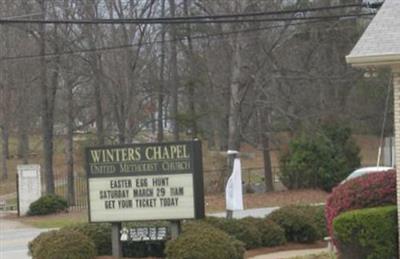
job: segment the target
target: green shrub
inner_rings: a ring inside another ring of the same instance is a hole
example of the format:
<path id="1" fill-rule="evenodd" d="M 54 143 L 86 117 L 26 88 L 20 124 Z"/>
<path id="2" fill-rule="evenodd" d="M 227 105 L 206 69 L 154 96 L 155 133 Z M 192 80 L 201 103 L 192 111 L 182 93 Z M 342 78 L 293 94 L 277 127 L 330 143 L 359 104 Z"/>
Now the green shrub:
<path id="1" fill-rule="evenodd" d="M 288 241 L 303 243 L 310 243 L 314 242 L 320 238 L 319 233 L 315 224 L 312 217 L 297 207 L 293 206 L 287 206 L 274 211 L 269 215 L 268 214 L 267 219 L 271 220 L 278 224 L 285 232 L 285 236 Z"/>
<path id="2" fill-rule="evenodd" d="M 282 245 L 286 243 L 285 233 L 284 231 L 279 225 L 272 221 L 267 219 L 260 218 L 246 217 L 241 220 L 242 222 L 246 222 L 252 225 L 256 226 L 256 227 L 259 231 L 261 234 L 261 246 L 266 247 L 270 247 Z"/>
<path id="3" fill-rule="evenodd" d="M 329 191 L 349 175 L 352 171 L 360 166 L 359 149 L 351 138 L 351 130 L 338 124 L 327 125 L 322 126 L 321 130 L 308 135 L 302 134 L 290 141 L 288 152 L 281 157 L 280 164 L 281 179 L 284 185 L 290 189 L 309 188 L 320 188 L 324 190 Z"/>
<path id="4" fill-rule="evenodd" d="M 256 248 L 261 246 L 262 240 L 262 235 L 257 226 L 248 221 L 244 220 L 232 219 L 222 219 L 224 218 L 217 219 L 212 217 L 208 217 L 205 221 L 209 224 L 225 232 L 238 240 L 243 242 L 247 249 Z"/>
<path id="5" fill-rule="evenodd" d="M 48 195 L 43 196 L 31 204 L 29 208 L 28 215 L 44 215 L 65 211 L 68 209 L 68 204 L 66 200 L 59 196 L 50 194 Z"/>
<path id="6" fill-rule="evenodd" d="M 29 246 L 33 259 L 93 259 L 96 255 L 96 251 L 94 243 L 86 236 L 76 231 L 59 230 L 57 231 L 53 231 L 39 235 Z"/>
<path id="7" fill-rule="evenodd" d="M 38 235 L 38 236 L 28 243 L 28 254 L 32 256 L 33 254 L 33 252 L 43 240 L 51 239 L 53 237 L 57 235 L 55 234 L 59 231 L 57 230 L 51 230 L 53 231 L 43 232 Z"/>
<path id="8" fill-rule="evenodd" d="M 325 215 L 325 205 L 313 206 L 304 205 L 306 206 L 299 205 L 301 206 L 294 206 L 298 209 L 311 218 L 313 222 L 317 229 L 319 238 L 322 239 L 328 235 L 327 227 L 327 223 Z"/>
<path id="9" fill-rule="evenodd" d="M 81 233 L 87 236 L 95 245 L 98 255 L 112 255 L 111 236 L 111 225 L 106 223 L 81 223 L 73 225 L 62 228 L 62 230 L 76 231 Z"/>
<path id="10" fill-rule="evenodd" d="M 397 248 L 398 242 L 397 229 L 398 231 L 397 220 L 397 206 L 388 206 L 386 207 L 382 207 L 356 210 L 343 213 L 337 217 L 335 219 L 333 223 L 334 235 L 337 241 L 337 246 L 341 256 L 341 258 L 364 259 L 379 259 L 383 258 L 387 259 L 398 258 L 398 253 Z"/>
<path id="11" fill-rule="evenodd" d="M 242 259 L 245 251 L 243 245 L 240 241 L 234 239 L 222 231 L 203 222 L 202 223 L 196 222 L 192 222 L 184 225 L 182 234 L 175 240 L 167 242 L 166 251 L 167 258 L 180 259 L 207 259 L 211 258 L 216 259 Z"/>

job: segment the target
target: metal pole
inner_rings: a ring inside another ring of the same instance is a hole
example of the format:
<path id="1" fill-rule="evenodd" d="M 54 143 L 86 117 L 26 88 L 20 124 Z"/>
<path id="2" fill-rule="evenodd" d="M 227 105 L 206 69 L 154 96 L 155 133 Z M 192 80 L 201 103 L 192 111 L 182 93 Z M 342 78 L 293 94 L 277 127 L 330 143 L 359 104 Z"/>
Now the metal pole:
<path id="1" fill-rule="evenodd" d="M 112 231 L 111 235 L 112 247 L 112 256 L 115 258 L 122 258 L 122 248 L 121 244 L 120 239 L 121 223 L 117 222 L 118 223 L 112 223 Z"/>

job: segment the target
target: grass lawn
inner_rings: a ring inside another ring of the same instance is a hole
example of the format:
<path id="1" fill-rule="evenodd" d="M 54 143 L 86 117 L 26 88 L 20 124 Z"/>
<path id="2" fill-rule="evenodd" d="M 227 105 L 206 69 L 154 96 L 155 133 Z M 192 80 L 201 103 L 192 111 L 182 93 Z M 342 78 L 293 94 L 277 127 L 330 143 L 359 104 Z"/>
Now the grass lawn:
<path id="1" fill-rule="evenodd" d="M 291 205 L 310 204 L 320 203 L 324 202 L 327 196 L 327 193 L 317 190 L 297 190 L 295 191 L 290 191 L 254 194 L 245 194 L 244 199 L 245 209 L 264 207 L 271 207 Z M 40 228 L 57 228 L 76 223 L 88 221 L 88 215 L 87 210 L 82 210 L 80 211 L 75 211 L 67 213 L 61 213 L 43 216 L 30 216 L 14 218 L 25 224 Z M 221 194 L 222 195 L 210 195 L 205 197 L 205 203 L 206 213 L 220 212 L 225 210 L 225 196 Z"/>
<path id="2" fill-rule="evenodd" d="M 39 228 L 60 228 L 65 226 L 74 224 L 79 223 L 88 222 L 88 214 L 86 210 L 77 211 L 66 213 L 61 213 L 43 216 L 27 216 L 16 218 L 19 221 L 24 224 Z"/>

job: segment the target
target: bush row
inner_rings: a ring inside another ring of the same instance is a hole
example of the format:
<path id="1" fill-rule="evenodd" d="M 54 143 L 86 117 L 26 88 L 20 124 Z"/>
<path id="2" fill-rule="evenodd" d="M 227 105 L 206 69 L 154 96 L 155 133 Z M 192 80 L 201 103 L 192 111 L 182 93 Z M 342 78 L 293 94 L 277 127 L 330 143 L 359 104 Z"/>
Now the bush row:
<path id="1" fill-rule="evenodd" d="M 356 210 L 344 213 L 335 218 L 333 223 L 334 231 L 334 235 L 337 241 L 337 247 L 340 253 L 340 258 L 365 259 L 379 259 L 383 258 L 392 259 L 398 258 L 398 252 L 397 247 L 398 243 L 397 228 L 397 206 L 388 206 L 386 207 L 382 207 Z"/>
<path id="2" fill-rule="evenodd" d="M 292 206 L 279 209 L 266 218 L 256 218 L 230 219 L 209 217 L 201 221 L 195 221 L 184 224 L 182 233 L 177 240 L 169 241 L 165 250 L 165 242 L 123 242 L 123 256 L 133 257 L 156 256 L 160 257 L 164 256 L 164 250 L 169 258 L 242 258 L 244 249 L 276 246 L 285 244 L 287 240 L 297 242 L 303 242 L 310 243 L 324 236 L 325 223 L 323 217 L 323 207 L 300 206 Z M 30 245 L 29 249 L 34 258 L 48 259 L 52 257 L 35 257 L 40 246 L 38 245 L 50 235 L 55 240 L 63 238 L 70 233 L 77 233 L 75 240 L 82 240 L 82 235 L 93 244 L 97 255 L 111 255 L 111 224 L 98 224 L 82 223 L 62 228 L 58 231 L 40 234 Z M 48 250 L 59 250 L 58 246 L 47 245 Z M 127 227 L 137 226 L 137 224 L 129 223 Z M 84 239 L 81 243 L 87 246 Z M 156 223 L 163 225 L 168 223 Z M 63 251 L 63 255 L 69 254 Z M 57 243 L 62 241 L 53 241 Z M 56 232 L 58 236 L 54 236 Z"/>
<path id="3" fill-rule="evenodd" d="M 246 249 L 250 249 L 260 247 L 269 247 L 273 246 L 282 245 L 286 243 L 285 235 L 283 229 L 271 220 L 250 217 L 241 219 L 230 219 L 210 217 L 206 219 L 205 218 L 205 222 L 225 232 L 234 238 L 244 243 L 246 248 Z"/>

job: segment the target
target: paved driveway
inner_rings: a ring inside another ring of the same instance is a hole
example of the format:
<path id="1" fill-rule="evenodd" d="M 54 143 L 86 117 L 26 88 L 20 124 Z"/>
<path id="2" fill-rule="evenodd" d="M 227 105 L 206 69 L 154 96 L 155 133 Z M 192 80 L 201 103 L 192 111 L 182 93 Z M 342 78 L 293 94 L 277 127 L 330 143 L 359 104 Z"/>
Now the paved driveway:
<path id="1" fill-rule="evenodd" d="M 0 212 L 0 259 L 24 259 L 31 258 L 28 254 L 27 244 L 38 235 L 42 232 L 47 231 L 46 229 L 42 229 L 32 228 L 15 221 L 8 220 L 3 218 L 5 214 L 4 212 Z"/>
<path id="2" fill-rule="evenodd" d="M 279 208 L 280 207 L 270 207 L 268 208 L 264 208 L 248 209 L 240 211 L 234 211 L 233 214 L 233 218 L 242 218 L 251 216 L 252 217 L 257 217 L 261 218 L 264 217 L 269 214 L 275 210 Z M 221 212 L 219 213 L 211 213 L 207 214 L 207 216 L 222 217 L 226 217 L 226 212 Z"/>

